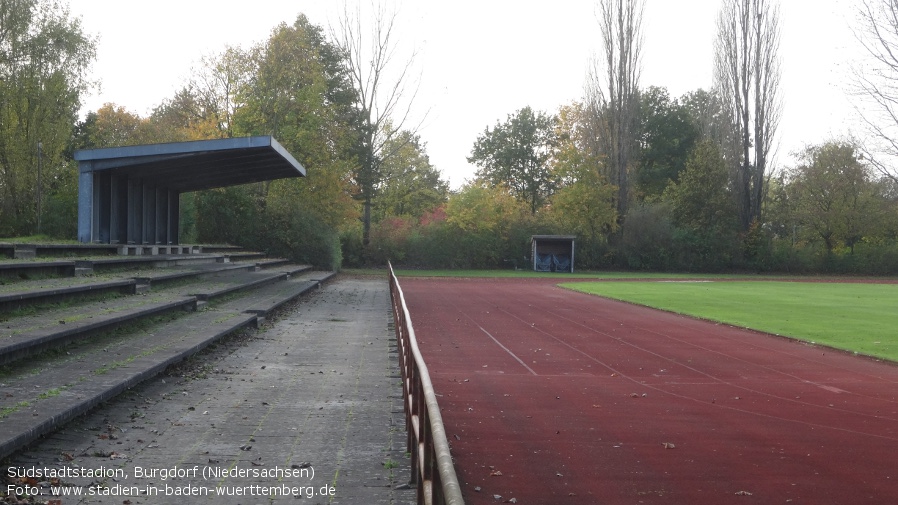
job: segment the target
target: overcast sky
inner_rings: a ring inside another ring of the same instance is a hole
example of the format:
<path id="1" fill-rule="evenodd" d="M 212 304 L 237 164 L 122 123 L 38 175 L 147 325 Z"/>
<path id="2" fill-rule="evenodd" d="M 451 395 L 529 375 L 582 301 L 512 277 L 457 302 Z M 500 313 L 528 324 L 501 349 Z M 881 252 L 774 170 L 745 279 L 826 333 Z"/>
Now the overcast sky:
<path id="1" fill-rule="evenodd" d="M 475 169 L 465 161 L 478 134 L 526 105 L 553 114 L 560 106 L 581 98 L 591 55 L 597 53 L 599 37 L 592 0 L 523 1 L 519 0 L 456 0 L 452 1 L 408 0 L 399 7 L 399 55 L 409 55 L 415 49 L 422 83 L 414 106 L 417 117 L 426 116 L 420 133 L 432 162 L 456 188 L 472 177 Z M 86 100 L 84 113 L 110 101 L 142 116 L 179 89 L 201 56 L 221 52 L 226 45 L 248 47 L 267 38 L 273 28 L 281 22 L 292 23 L 300 12 L 327 30 L 337 19 L 343 3 L 336 0 L 155 0 L 151 2 L 124 2 L 120 0 L 70 0 L 71 14 L 81 17 L 86 32 L 99 36 L 98 56 L 93 71 L 102 88 Z M 850 133 L 856 123 L 848 94 L 848 64 L 860 54 L 850 28 L 855 19 L 852 0 L 786 0 L 781 3 L 784 116 L 779 131 L 778 161 L 781 166 L 793 163 L 789 154 L 805 146 Z M 644 53 L 641 86 L 664 86 L 675 96 L 711 86 L 716 16 L 721 0 L 647 0 L 644 21 Z"/>

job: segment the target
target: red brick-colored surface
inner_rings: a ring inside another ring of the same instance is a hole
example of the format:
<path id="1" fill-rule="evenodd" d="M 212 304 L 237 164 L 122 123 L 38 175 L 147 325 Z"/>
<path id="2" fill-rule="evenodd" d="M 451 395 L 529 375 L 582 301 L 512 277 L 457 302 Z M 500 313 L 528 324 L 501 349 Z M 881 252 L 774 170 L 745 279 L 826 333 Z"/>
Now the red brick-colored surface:
<path id="1" fill-rule="evenodd" d="M 749 504 L 873 504 L 898 503 L 898 365 L 569 291 L 544 280 L 450 279 L 401 278 L 401 282 L 421 348 L 435 387 L 467 504 L 517 503 L 522 504 Z"/>

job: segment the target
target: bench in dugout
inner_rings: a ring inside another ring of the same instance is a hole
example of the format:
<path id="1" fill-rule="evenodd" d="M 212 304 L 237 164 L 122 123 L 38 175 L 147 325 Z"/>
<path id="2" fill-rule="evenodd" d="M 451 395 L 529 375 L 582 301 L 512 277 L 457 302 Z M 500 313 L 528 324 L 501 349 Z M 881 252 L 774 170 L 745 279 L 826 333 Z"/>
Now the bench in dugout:
<path id="1" fill-rule="evenodd" d="M 571 272 L 571 257 L 567 255 L 557 254 L 552 255 L 553 270 L 556 272 Z"/>
<path id="2" fill-rule="evenodd" d="M 535 270 L 539 272 L 548 272 L 552 271 L 553 265 L 553 254 L 541 254 L 537 253 L 536 258 L 535 266 Z"/>
<path id="3" fill-rule="evenodd" d="M 561 254 L 539 254 L 538 252 L 536 259 L 535 266 L 535 270 L 539 272 L 571 272 L 571 261 L 570 256 Z"/>

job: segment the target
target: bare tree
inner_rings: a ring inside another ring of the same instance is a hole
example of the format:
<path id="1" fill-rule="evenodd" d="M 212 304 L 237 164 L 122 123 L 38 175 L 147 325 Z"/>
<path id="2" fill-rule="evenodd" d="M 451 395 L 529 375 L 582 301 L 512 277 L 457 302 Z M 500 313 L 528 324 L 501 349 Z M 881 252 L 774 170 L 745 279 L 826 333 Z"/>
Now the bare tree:
<path id="1" fill-rule="evenodd" d="M 607 161 L 605 177 L 618 188 L 615 204 L 621 219 L 626 215 L 630 187 L 629 176 L 630 157 L 636 135 L 635 126 L 638 110 L 639 79 L 641 71 L 642 31 L 642 19 L 645 0 L 599 0 L 596 12 L 602 39 L 602 54 L 596 58 L 587 80 L 586 100 L 593 132 L 597 141 L 591 154 L 603 154 Z"/>
<path id="2" fill-rule="evenodd" d="M 729 118 L 730 130 L 723 135 L 722 150 L 731 167 L 735 193 L 738 200 L 741 227 L 744 231 L 761 218 L 761 206 L 766 190 L 766 177 L 773 156 L 774 138 L 781 116 L 782 107 L 779 87 L 781 75 L 779 54 L 780 32 L 779 8 L 770 0 L 724 0 L 717 23 L 718 32 L 715 47 L 715 85 L 724 110 Z"/>
<path id="3" fill-rule="evenodd" d="M 412 105 L 418 90 L 419 79 L 412 75 L 416 54 L 412 53 L 407 59 L 397 60 L 397 43 L 395 36 L 397 12 L 388 12 L 383 5 L 372 5 L 371 19 L 364 20 L 360 1 L 352 11 L 346 2 L 336 30 L 332 29 L 334 39 L 346 58 L 351 83 L 357 94 L 362 134 L 359 156 L 359 167 L 355 175 L 363 206 L 363 245 L 369 245 L 371 218 L 371 206 L 381 179 L 381 163 L 403 147 L 402 143 L 391 142 L 404 130 L 410 133 L 409 138 L 415 137 L 420 123 L 410 126 Z"/>
<path id="4" fill-rule="evenodd" d="M 868 132 L 867 145 L 862 146 L 863 153 L 877 170 L 893 181 L 898 182 L 898 169 L 893 165 L 898 157 L 898 0 L 861 0 L 858 10 L 860 26 L 854 33 L 871 58 L 854 68 L 855 93 L 862 101 L 855 107 Z"/>

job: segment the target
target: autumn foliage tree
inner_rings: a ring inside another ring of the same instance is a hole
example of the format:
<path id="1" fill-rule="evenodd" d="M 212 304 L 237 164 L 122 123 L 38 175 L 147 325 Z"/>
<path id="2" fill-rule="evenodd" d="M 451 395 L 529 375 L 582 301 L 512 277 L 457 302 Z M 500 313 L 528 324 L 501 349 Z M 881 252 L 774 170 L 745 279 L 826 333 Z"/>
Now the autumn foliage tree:
<path id="1" fill-rule="evenodd" d="M 65 156 L 82 99 L 91 85 L 87 70 L 95 57 L 96 40 L 83 31 L 80 20 L 72 17 L 64 5 L 50 0 L 0 1 L 0 236 L 35 233 L 38 229 L 41 193 L 55 190 L 67 178 L 63 173 L 69 170 Z"/>
<path id="2" fill-rule="evenodd" d="M 557 186 L 557 190 L 550 200 L 553 219 L 564 232 L 578 235 L 582 242 L 591 247 L 602 241 L 617 228 L 617 210 L 614 203 L 617 189 L 602 175 L 603 170 L 598 166 L 606 161 L 583 148 L 588 134 L 584 127 L 586 121 L 584 108 L 580 102 L 560 108 L 556 129 L 556 147 L 553 153 L 552 162 L 553 178 Z"/>
<path id="3" fill-rule="evenodd" d="M 263 218 L 244 224 L 243 241 L 250 241 L 275 253 L 312 263 L 329 266 L 339 266 L 339 229 L 350 224 L 358 215 L 351 178 L 357 135 L 353 93 L 339 49 L 328 41 L 322 29 L 300 14 L 292 25 L 282 24 L 274 28 L 269 39 L 241 56 L 230 50 L 218 59 L 212 75 L 219 75 L 218 83 L 230 83 L 198 97 L 206 112 L 221 127 L 212 131 L 249 135 L 272 135 L 306 167 L 313 167 L 305 178 L 268 182 L 237 188 L 225 188 L 212 192 L 229 193 L 237 202 L 248 198 L 254 202 L 255 210 Z M 229 222 L 215 205 L 216 196 L 198 193 L 198 219 L 211 222 L 225 233 Z M 201 121 L 196 124 L 202 128 L 209 123 Z M 223 60 L 233 61 L 231 66 L 222 64 Z M 200 233 L 200 239 L 214 238 Z"/>
<path id="4" fill-rule="evenodd" d="M 454 234 L 455 241 L 452 245 L 453 251 L 453 266 L 472 268 L 494 268 L 506 266 L 515 262 L 525 263 L 525 242 L 533 231 L 532 218 L 527 204 L 514 197 L 507 187 L 491 184 L 481 180 L 476 180 L 467 184 L 456 194 L 450 198 L 446 207 L 446 224 Z"/>

